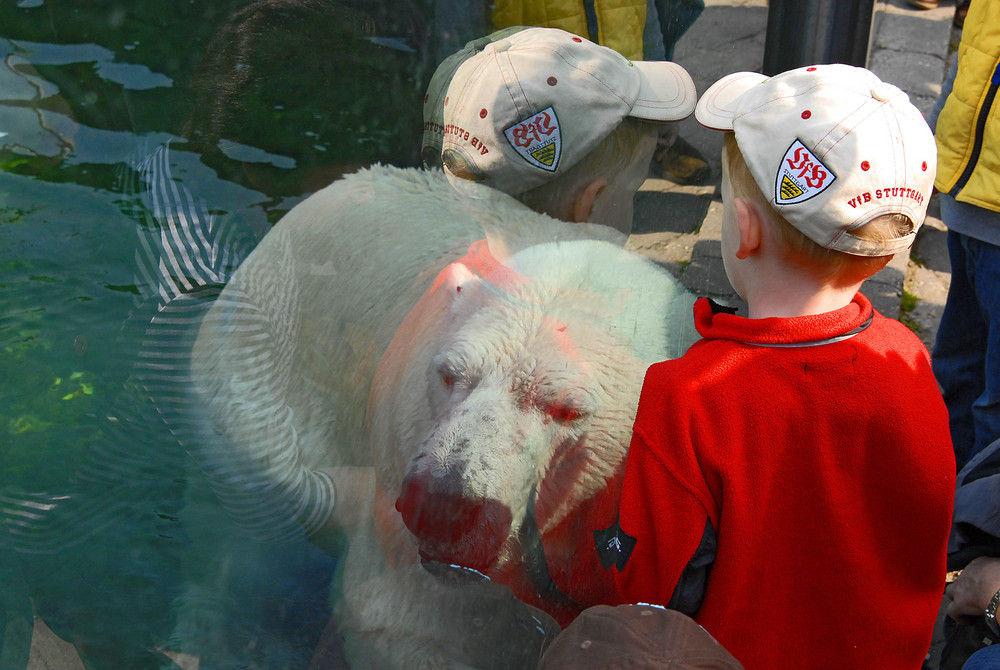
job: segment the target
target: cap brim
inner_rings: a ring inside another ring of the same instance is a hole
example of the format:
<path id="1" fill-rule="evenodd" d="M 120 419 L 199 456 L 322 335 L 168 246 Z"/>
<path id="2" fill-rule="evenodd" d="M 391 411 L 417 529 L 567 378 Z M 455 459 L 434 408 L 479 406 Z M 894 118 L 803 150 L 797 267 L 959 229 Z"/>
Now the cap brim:
<path id="1" fill-rule="evenodd" d="M 717 130 L 732 130 L 734 117 L 736 112 L 738 100 L 748 90 L 768 79 L 765 75 L 752 72 L 738 72 L 726 76 L 715 83 L 707 89 L 698 101 L 695 110 L 695 116 L 698 122 L 709 128 Z"/>
<path id="2" fill-rule="evenodd" d="M 694 110 L 697 99 L 697 93 L 693 81 L 687 71 L 675 63 L 667 61 L 633 61 L 640 75 L 641 86 L 635 103 L 629 115 L 636 118 L 653 121 L 676 121 L 689 117 Z"/>

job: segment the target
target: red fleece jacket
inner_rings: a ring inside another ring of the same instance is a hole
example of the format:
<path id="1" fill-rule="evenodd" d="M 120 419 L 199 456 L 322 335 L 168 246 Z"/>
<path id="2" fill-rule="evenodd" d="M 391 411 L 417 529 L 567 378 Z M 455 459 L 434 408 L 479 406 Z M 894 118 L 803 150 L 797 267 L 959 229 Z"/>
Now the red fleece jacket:
<path id="1" fill-rule="evenodd" d="M 620 522 L 621 531 L 637 540 L 616 582 L 627 601 L 667 604 L 710 519 L 719 543 L 696 619 L 750 670 L 786 668 L 919 668 L 926 652 L 943 591 L 955 472 L 946 411 L 921 342 L 899 322 L 883 318 L 860 293 L 848 306 L 829 314 L 787 319 L 748 319 L 715 311 L 704 298 L 695 305 L 695 322 L 702 337 L 683 357 L 651 366 L 645 378 L 626 467 Z"/>

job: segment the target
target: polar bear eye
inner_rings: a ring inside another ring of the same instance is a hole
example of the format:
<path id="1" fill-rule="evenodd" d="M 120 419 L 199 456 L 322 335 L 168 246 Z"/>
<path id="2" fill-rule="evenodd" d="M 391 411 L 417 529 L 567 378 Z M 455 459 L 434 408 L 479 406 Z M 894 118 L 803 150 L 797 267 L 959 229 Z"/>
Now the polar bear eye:
<path id="1" fill-rule="evenodd" d="M 437 373 L 442 384 L 446 389 L 451 390 L 459 383 L 462 382 L 463 378 L 462 373 L 456 369 L 453 365 L 447 364 L 442 364 L 437 366 Z"/>
<path id="2" fill-rule="evenodd" d="M 546 414 L 556 421 L 563 423 L 568 423 L 580 418 L 581 414 L 575 406 L 562 404 L 551 404 L 546 409 Z"/>
<path id="3" fill-rule="evenodd" d="M 444 389 L 450 392 L 457 389 L 470 389 L 475 386 L 476 380 L 470 369 L 467 358 L 448 352 L 435 358 L 431 374 L 436 374 Z"/>

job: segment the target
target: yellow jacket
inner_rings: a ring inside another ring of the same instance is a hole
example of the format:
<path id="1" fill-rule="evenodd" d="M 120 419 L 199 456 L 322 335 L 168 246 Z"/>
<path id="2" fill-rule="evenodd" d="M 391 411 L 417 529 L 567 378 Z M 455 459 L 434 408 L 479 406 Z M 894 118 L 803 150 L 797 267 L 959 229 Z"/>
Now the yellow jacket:
<path id="1" fill-rule="evenodd" d="M 1000 211 L 1000 98 L 997 94 L 1000 87 L 1000 0 L 977 0 L 971 3 L 958 53 L 958 71 L 953 90 L 938 119 L 936 129 L 938 160 L 936 186 L 939 191 L 952 195 L 956 200 L 994 211 Z"/>
<path id="2" fill-rule="evenodd" d="M 585 0 L 496 0 L 492 14 L 493 29 L 497 30 L 506 27 L 519 25 L 558 28 L 589 39 L 585 6 Z M 598 43 L 616 50 L 630 60 L 643 60 L 643 43 L 642 39 L 646 17 L 646 0 L 593 0 L 598 29 Z"/>

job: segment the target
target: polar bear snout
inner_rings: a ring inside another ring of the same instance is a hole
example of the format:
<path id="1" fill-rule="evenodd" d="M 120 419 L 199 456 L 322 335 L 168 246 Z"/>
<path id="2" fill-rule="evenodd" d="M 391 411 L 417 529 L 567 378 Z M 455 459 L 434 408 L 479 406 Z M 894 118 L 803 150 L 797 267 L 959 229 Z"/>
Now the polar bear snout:
<path id="1" fill-rule="evenodd" d="M 473 498 L 463 493 L 462 478 L 456 471 L 438 475 L 425 470 L 418 470 L 409 473 L 403 480 L 401 493 L 395 505 L 409 531 L 417 538 L 422 560 L 459 565 L 485 572 L 497 562 L 500 551 L 510 532 L 512 517 L 510 508 L 498 501 L 485 498 Z"/>

